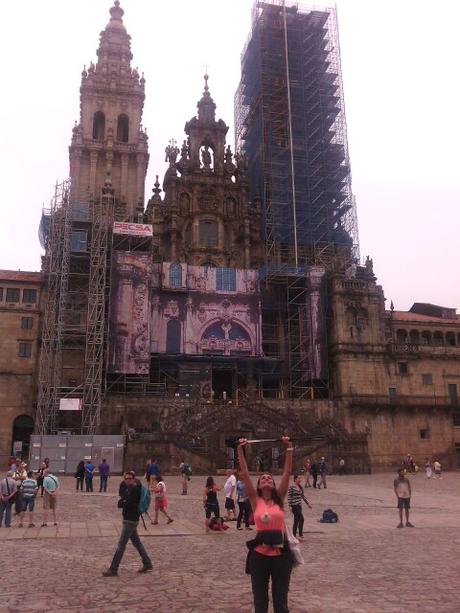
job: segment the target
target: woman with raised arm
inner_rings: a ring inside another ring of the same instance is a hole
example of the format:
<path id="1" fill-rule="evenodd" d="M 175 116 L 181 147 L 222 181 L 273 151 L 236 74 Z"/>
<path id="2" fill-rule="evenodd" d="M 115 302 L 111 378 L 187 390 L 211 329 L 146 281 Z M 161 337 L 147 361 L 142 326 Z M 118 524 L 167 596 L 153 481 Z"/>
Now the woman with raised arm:
<path id="1" fill-rule="evenodd" d="M 247 439 L 239 439 L 238 456 L 241 478 L 245 485 L 254 514 L 255 527 L 257 531 L 256 538 L 248 543 L 249 551 L 247 563 L 247 571 L 251 576 L 255 613 L 267 613 L 269 600 L 268 595 L 269 581 L 271 576 L 272 581 L 273 613 L 288 613 L 288 595 L 290 578 L 293 562 L 286 536 L 285 520 L 283 508 L 283 504 L 288 488 L 292 463 L 293 447 L 289 437 L 285 436 L 281 441 L 287 446 L 282 477 L 278 489 L 272 476 L 264 472 L 259 478 L 255 489 L 250 477 L 244 453 L 244 448 L 248 443 Z"/>

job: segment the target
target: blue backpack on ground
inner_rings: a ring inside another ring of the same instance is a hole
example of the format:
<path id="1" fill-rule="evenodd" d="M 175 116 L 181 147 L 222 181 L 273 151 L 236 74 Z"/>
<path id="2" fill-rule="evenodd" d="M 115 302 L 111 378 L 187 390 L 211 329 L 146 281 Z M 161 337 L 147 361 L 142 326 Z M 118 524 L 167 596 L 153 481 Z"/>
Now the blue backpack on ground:
<path id="1" fill-rule="evenodd" d="M 331 509 L 327 509 L 323 511 L 322 519 L 318 520 L 322 523 L 337 523 L 339 520 L 337 513 L 336 513 Z"/>
<path id="2" fill-rule="evenodd" d="M 147 512 L 150 506 L 151 500 L 151 494 L 149 489 L 148 489 L 143 485 L 141 485 L 141 493 L 138 505 L 138 510 L 141 515 Z"/>

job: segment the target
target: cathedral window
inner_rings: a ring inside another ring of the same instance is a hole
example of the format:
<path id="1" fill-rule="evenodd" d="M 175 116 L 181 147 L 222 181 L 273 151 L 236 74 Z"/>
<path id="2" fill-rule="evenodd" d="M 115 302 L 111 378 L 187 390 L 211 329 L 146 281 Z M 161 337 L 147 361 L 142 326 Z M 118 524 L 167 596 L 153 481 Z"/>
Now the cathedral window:
<path id="1" fill-rule="evenodd" d="M 127 115 L 123 114 L 119 115 L 117 125 L 117 141 L 127 143 L 129 139 L 129 119 Z"/>
<path id="2" fill-rule="evenodd" d="M 181 265 L 176 263 L 171 263 L 169 270 L 169 287 L 182 287 L 182 269 Z"/>
<path id="3" fill-rule="evenodd" d="M 93 123 L 93 140 L 104 140 L 105 136 L 105 115 L 102 111 L 98 111 L 94 114 Z"/>
<path id="4" fill-rule="evenodd" d="M 216 290 L 221 291 L 236 291 L 236 273 L 235 269 L 223 268 L 216 268 Z"/>
<path id="5" fill-rule="evenodd" d="M 199 242 L 200 246 L 205 247 L 217 247 L 218 243 L 218 227 L 217 222 L 208 220 L 204 220 L 199 222 Z"/>

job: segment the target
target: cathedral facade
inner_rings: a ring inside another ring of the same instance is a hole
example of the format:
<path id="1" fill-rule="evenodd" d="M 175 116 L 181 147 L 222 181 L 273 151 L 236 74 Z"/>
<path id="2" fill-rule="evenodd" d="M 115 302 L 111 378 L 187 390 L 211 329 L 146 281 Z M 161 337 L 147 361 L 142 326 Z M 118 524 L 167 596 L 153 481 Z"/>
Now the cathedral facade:
<path id="1" fill-rule="evenodd" d="M 361 267 L 353 258 L 351 241 L 344 241 L 339 252 L 329 248 L 326 260 L 307 258 L 294 267 L 277 252 L 278 261 L 269 258 L 263 228 L 267 221 L 265 202 L 250 184 L 251 161 L 244 149 L 231 150 L 225 121 L 218 119 L 206 76 L 196 115 L 186 122 L 182 146 L 171 140 L 164 152 L 169 166 L 161 184 L 157 176 L 151 199 L 145 202 L 144 189 L 149 156 L 147 135 L 141 124 L 146 81 L 131 65 L 130 38 L 123 24 L 123 12 L 117 0 L 110 10 L 110 21 L 101 35 L 96 63 L 83 71 L 80 91 L 81 115 L 73 130 L 70 148 L 70 182 L 63 198 L 43 224 L 45 254 L 43 276 L 34 277 L 41 292 L 40 309 L 33 314 L 41 320 L 41 354 L 37 343 L 29 354 L 10 364 L 7 395 L 0 396 L 1 456 L 19 449 L 17 437 L 29 436 L 13 428 L 21 413 L 35 420 L 36 434 L 126 434 L 126 465 L 139 467 L 155 452 L 165 470 L 175 468 L 184 457 L 204 472 L 231 465 L 233 450 L 228 440 L 241 433 L 257 438 L 274 438 L 285 432 L 299 437 L 296 461 L 300 464 L 306 455 L 327 455 L 333 469 L 341 455 L 351 471 L 383 470 L 397 465 L 408 452 L 419 462 L 435 457 L 448 467 L 460 464 L 460 320 L 455 310 L 417 302 L 408 313 L 387 308 L 370 259 Z M 0 280 L 0 319 L 14 337 L 12 314 L 23 315 L 19 304 L 7 302 L 15 286 L 6 274 Z M 278 468 L 278 447 L 268 442 L 260 451 L 268 467 Z M 32 387 L 25 406 L 21 384 L 25 360 Z M 62 410 L 64 400 L 76 400 L 75 411 Z"/>

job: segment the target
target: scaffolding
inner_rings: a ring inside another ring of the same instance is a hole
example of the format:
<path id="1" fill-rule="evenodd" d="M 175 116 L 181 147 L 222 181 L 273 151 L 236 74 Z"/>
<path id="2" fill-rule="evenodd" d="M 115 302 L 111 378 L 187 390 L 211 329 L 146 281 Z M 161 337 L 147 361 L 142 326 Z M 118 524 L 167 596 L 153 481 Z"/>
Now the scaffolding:
<path id="1" fill-rule="evenodd" d="M 39 434 L 55 434 L 57 427 L 57 412 L 59 408 L 59 390 L 61 381 L 62 365 L 62 359 L 63 305 L 67 292 L 69 265 L 71 216 L 70 193 L 70 180 L 55 185 L 55 192 L 49 209 L 44 209 L 40 226 L 40 239 L 43 247 L 46 251 L 44 259 L 44 272 L 47 288 L 46 300 L 43 319 L 39 370 L 36 430 Z"/>
<path id="2" fill-rule="evenodd" d="M 105 360 L 105 339 L 108 338 L 107 332 L 108 320 L 106 310 L 109 296 L 107 278 L 109 252 L 108 248 L 109 228 L 113 222 L 114 206 L 114 191 L 110 182 L 106 181 L 100 198 L 93 201 L 91 209 L 91 237 L 88 297 L 83 395 L 82 420 L 81 430 L 83 434 L 95 434 L 99 429 L 102 398 L 103 372 Z"/>
<path id="3" fill-rule="evenodd" d="M 36 434 L 55 434 L 63 428 L 84 434 L 96 434 L 99 426 L 103 386 L 103 375 L 105 352 L 104 342 L 107 325 L 106 308 L 108 289 L 107 277 L 110 222 L 113 218 L 114 200 L 110 184 L 105 185 L 100 196 L 89 202 L 75 202 L 70 179 L 57 185 L 50 208 L 44 211 L 40 228 L 40 235 L 45 252 L 44 267 L 47 291 L 47 299 L 44 310 L 36 427 Z M 61 412 L 60 405 L 63 398 L 81 399 L 81 411 Z"/>
<path id="4" fill-rule="evenodd" d="M 310 267 L 321 267 L 326 271 L 343 270 L 360 259 L 355 204 L 351 188 L 351 176 L 348 151 L 336 13 L 334 8 L 308 8 L 295 3 L 273 0 L 269 2 L 255 1 L 252 13 L 252 29 L 241 57 L 241 80 L 235 96 L 235 124 L 236 150 L 243 149 L 248 156 L 251 197 L 261 196 L 265 245 L 265 264 L 261 270 L 261 279 L 267 304 L 264 308 L 269 313 L 273 303 L 282 315 L 278 321 L 264 324 L 264 335 L 273 354 L 284 360 L 290 398 L 324 397 L 328 391 L 327 365 L 323 365 L 321 377 L 312 376 L 311 357 L 318 339 L 308 332 L 312 326 L 307 275 Z M 327 316 L 326 293 L 322 302 L 322 320 Z"/>

